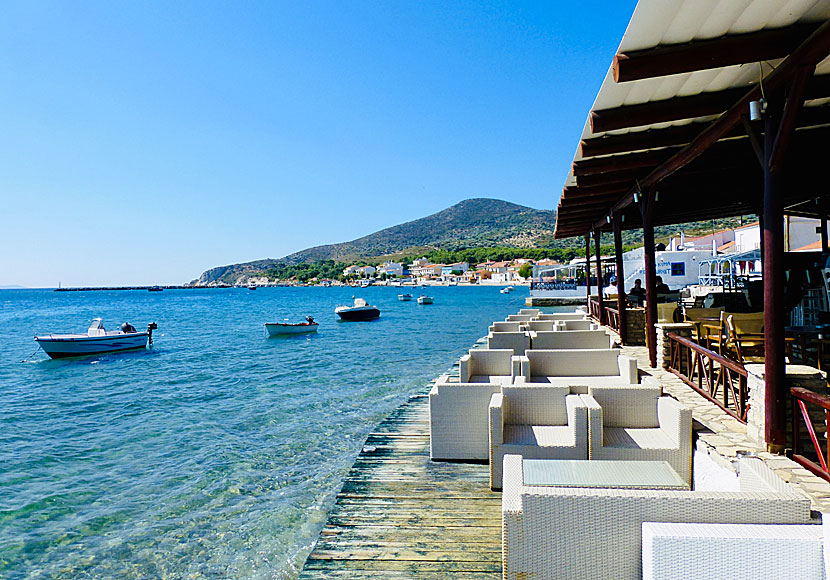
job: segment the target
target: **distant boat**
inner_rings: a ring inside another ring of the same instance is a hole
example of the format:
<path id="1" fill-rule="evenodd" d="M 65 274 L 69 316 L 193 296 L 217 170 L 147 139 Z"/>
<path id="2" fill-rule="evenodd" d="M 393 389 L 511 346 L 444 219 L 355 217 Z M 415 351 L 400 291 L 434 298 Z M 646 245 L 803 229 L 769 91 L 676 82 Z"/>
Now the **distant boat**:
<path id="1" fill-rule="evenodd" d="M 162 287 L 155 285 L 157 286 L 152 286 L 147 289 L 150 292 L 160 292 L 164 290 Z"/>
<path id="2" fill-rule="evenodd" d="M 506 288 L 502 288 L 500 291 L 501 294 L 506 294 L 510 293 L 511 289 L 510 291 L 509 287 L 504 287 Z"/>
<path id="3" fill-rule="evenodd" d="M 426 305 L 433 304 L 433 298 L 429 296 L 423 295 L 421 295 L 417 300 L 418 305 L 419 304 Z"/>
<path id="4" fill-rule="evenodd" d="M 90 325 L 86 334 L 60 334 L 38 335 L 33 338 L 52 359 L 109 353 L 143 348 L 152 343 L 152 331 L 158 328 L 155 322 L 148 324 L 146 331 L 138 331 L 128 323 L 123 323 L 120 331 L 106 331 L 100 318 L 95 318 Z"/>
<path id="5" fill-rule="evenodd" d="M 410 301 L 413 299 L 413 295 L 409 293 L 404 293 L 406 294 L 399 294 L 398 296 L 398 300 L 401 301 Z"/>
<path id="6" fill-rule="evenodd" d="M 257 289 L 257 285 L 252 282 L 248 284 L 247 288 L 250 290 L 255 290 Z"/>
<path id="7" fill-rule="evenodd" d="M 311 316 L 306 316 L 306 322 L 298 323 L 265 323 L 265 328 L 269 337 L 281 336 L 308 333 L 316 332 L 319 325 Z"/>
<path id="8" fill-rule="evenodd" d="M 335 313 L 343 320 L 350 321 L 363 321 L 377 319 L 380 315 L 380 310 L 374 306 L 370 306 L 363 298 L 355 298 L 353 306 L 339 306 L 335 309 Z"/>

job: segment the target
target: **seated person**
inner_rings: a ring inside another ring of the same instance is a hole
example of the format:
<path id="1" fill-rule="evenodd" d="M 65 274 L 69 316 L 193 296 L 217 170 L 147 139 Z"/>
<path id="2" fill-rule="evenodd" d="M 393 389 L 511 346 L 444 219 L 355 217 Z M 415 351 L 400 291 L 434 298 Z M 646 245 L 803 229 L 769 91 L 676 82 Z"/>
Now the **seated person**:
<path id="1" fill-rule="evenodd" d="M 618 295 L 617 282 L 615 277 L 611 277 L 609 281 L 609 285 L 603 289 L 603 296 L 606 298 L 616 298 Z"/>
<path id="2" fill-rule="evenodd" d="M 663 281 L 661 276 L 656 276 L 656 293 L 661 294 L 666 294 L 672 292 L 670 288 Z"/>
<path id="3" fill-rule="evenodd" d="M 640 305 L 644 302 L 646 293 L 644 288 L 642 286 L 642 280 L 638 278 L 634 282 L 634 286 L 628 291 L 628 296 L 633 305 L 634 304 Z"/>

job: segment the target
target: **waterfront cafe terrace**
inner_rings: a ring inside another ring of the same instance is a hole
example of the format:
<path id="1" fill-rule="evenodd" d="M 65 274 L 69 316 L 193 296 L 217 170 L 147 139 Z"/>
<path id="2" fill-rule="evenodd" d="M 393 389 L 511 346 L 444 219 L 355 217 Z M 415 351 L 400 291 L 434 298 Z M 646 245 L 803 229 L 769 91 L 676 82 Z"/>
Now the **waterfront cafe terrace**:
<path id="1" fill-rule="evenodd" d="M 646 332 L 651 367 L 658 366 L 658 303 L 655 287 L 654 226 L 757 213 L 762 227 L 763 315 L 755 339 L 761 355 L 763 396 L 756 406 L 763 407 L 761 433 L 768 449 L 779 453 L 799 441 L 798 426 L 808 407 L 823 420 L 830 401 L 826 394 L 789 389 L 785 374 L 787 350 L 794 339 L 786 333 L 785 283 L 790 257 L 784 253 L 784 215 L 820 219 L 821 252 L 828 252 L 827 221 L 830 214 L 830 184 L 826 170 L 830 148 L 830 1 L 640 0 L 585 123 L 558 207 L 556 238 L 584 236 L 586 259 L 591 259 L 591 237 L 598 262 L 600 233 L 613 231 L 618 272 L 622 270 L 621 230 L 642 228 L 645 246 Z M 747 421 L 746 367 L 675 334 L 667 332 L 662 344 L 672 360 L 671 370 L 717 400 L 740 420 Z M 620 288 L 619 297 L 611 303 L 598 293 L 591 312 L 600 320 L 618 327 L 623 343 L 629 341 L 625 289 Z M 804 421 L 819 455 L 813 462 L 795 452 L 794 458 L 828 481 L 826 441 L 821 445 L 810 421 Z M 797 441 L 787 440 L 790 427 Z"/>

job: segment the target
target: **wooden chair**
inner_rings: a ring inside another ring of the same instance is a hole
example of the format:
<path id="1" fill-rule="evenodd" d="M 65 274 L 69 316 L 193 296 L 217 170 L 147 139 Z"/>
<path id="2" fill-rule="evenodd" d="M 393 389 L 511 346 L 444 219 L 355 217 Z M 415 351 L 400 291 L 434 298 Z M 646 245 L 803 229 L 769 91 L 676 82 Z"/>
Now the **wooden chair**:
<path id="1" fill-rule="evenodd" d="M 725 344 L 727 336 L 726 319 L 730 313 L 724 311 L 720 311 L 719 321 L 715 323 L 701 325 L 701 337 L 705 342 L 707 349 L 714 350 L 720 354 L 723 354 Z"/>
<path id="2" fill-rule="evenodd" d="M 748 362 L 764 362 L 764 323 L 763 312 L 743 314 L 734 313 L 727 316 L 726 323 L 728 336 L 725 343 L 727 352 L 734 352 L 736 360 L 741 363 Z"/>
<path id="3" fill-rule="evenodd" d="M 684 321 L 694 324 L 693 335 L 693 339 L 700 344 L 705 344 L 705 338 L 702 327 L 703 324 L 711 324 L 719 322 L 720 314 L 724 309 L 719 308 L 686 308 L 684 311 Z"/>

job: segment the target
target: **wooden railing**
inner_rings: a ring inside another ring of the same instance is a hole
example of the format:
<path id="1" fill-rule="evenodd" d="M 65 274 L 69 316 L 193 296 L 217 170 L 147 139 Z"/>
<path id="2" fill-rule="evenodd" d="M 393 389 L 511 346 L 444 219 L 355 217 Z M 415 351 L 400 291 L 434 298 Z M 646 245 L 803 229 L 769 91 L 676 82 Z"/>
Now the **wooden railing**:
<path id="1" fill-rule="evenodd" d="M 691 340 L 668 332 L 666 336 L 669 342 L 670 356 L 669 370 L 699 393 L 722 408 L 726 412 L 742 422 L 746 423 L 748 406 L 747 371 L 740 363 L 707 349 Z"/>
<path id="2" fill-rule="evenodd" d="M 619 310 L 606 305 L 604 300 L 602 308 L 604 312 L 604 324 L 616 331 L 619 332 Z M 590 315 L 599 322 L 600 305 L 599 300 L 591 298 L 589 302 Z"/>
<path id="3" fill-rule="evenodd" d="M 619 319 L 619 310 L 606 306 L 604 306 L 605 316 L 605 324 L 612 329 L 619 333 L 620 326 Z"/>
<path id="4" fill-rule="evenodd" d="M 793 404 L 792 416 L 793 460 L 800 464 L 817 476 L 830 482 L 830 473 L 827 468 L 830 461 L 830 440 L 827 436 L 827 429 L 830 424 L 830 398 L 801 387 L 791 387 L 790 392 Z M 800 428 L 803 421 L 812 444 L 812 448 L 802 452 Z M 812 416 L 806 404 L 810 404 L 813 411 Z M 820 443 L 820 439 L 824 439 L 824 444 Z"/>
<path id="5" fill-rule="evenodd" d="M 597 320 L 600 318 L 599 313 L 599 300 L 591 298 L 589 301 L 589 312 L 591 316 Z"/>

